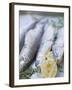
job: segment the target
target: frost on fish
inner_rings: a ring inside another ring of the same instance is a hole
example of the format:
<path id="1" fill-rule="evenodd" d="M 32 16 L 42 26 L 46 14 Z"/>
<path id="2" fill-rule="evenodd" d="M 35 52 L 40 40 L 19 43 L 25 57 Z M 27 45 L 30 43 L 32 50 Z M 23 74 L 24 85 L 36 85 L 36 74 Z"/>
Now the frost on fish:
<path id="1" fill-rule="evenodd" d="M 55 35 L 55 28 L 52 28 L 54 27 L 50 25 L 50 26 L 47 27 L 42 37 L 39 50 L 38 51 L 36 59 L 36 63 L 34 64 L 39 65 L 40 65 L 43 60 L 45 55 L 51 48 L 53 44 L 53 42 Z"/>
<path id="2" fill-rule="evenodd" d="M 19 48 L 20 52 L 22 48 L 24 44 L 24 42 L 25 34 L 36 25 L 37 21 L 38 20 L 34 19 L 31 15 L 24 15 L 22 16 L 21 14 L 20 19 L 20 35 L 19 40 L 20 38 L 19 43 Z"/>
<path id="3" fill-rule="evenodd" d="M 19 67 L 20 74 L 19 72 L 20 78 L 21 79 L 33 79 L 49 77 L 52 75 L 52 77 L 62 77 L 64 74 L 64 69 L 58 66 L 59 65 L 62 63 L 61 61 L 61 57 L 63 59 L 62 57 L 64 52 L 64 31 L 62 27 L 64 27 L 64 17 L 58 16 L 60 17 L 53 16 L 55 17 L 51 16 L 46 15 L 48 16 L 46 16 L 33 14 L 29 13 L 29 15 L 24 15 L 20 17 L 21 21 L 19 22 L 21 23 L 20 26 L 21 30 L 19 31 L 21 31 L 20 35 L 22 35 L 19 37 L 24 37 L 20 40 L 22 40 L 23 44 L 22 43 L 23 46 L 20 45 L 20 49 L 21 47 L 22 49 L 20 53 L 19 60 L 19 66 L 20 68 Z M 50 52 L 52 53 L 49 55 L 53 55 L 50 57 L 48 56 Z M 60 61 L 61 63 L 57 64 L 57 60 L 58 62 Z M 45 61 L 45 59 L 47 56 L 47 61 Z M 50 73 L 47 72 L 49 69 Z M 28 27 L 25 27 L 25 23 L 26 25 Z M 27 29 L 22 29 L 22 28 L 26 28 Z M 49 68 L 50 66 L 51 63 L 51 68 Z M 64 65 L 65 64 L 61 65 L 64 66 Z M 52 58 L 53 60 L 50 59 Z M 43 62 L 44 60 L 44 64 Z M 41 71 L 42 70 L 44 71 Z M 61 71 L 63 72 L 60 72 Z"/>
<path id="4" fill-rule="evenodd" d="M 19 65 L 19 71 L 20 71 L 24 70 L 27 66 L 33 59 L 35 55 L 38 48 L 41 37 L 43 33 L 43 29 L 42 31 L 43 27 L 43 25 L 41 24 L 37 24 L 35 28 L 35 29 L 30 30 L 27 34 L 25 38 L 25 41 L 24 46 L 21 51 L 19 58 L 20 65 L 19 63 L 20 67 Z"/>
<path id="5" fill-rule="evenodd" d="M 39 23 L 41 23 L 45 25 L 47 23 L 48 23 L 48 17 L 44 17 L 46 18 L 42 18 Z M 49 24 L 47 24 L 47 25 L 48 25 Z"/>
<path id="6" fill-rule="evenodd" d="M 57 38 L 52 48 L 52 49 L 54 56 L 57 61 L 57 62 L 61 62 L 64 51 L 64 28 L 62 28 L 58 30 L 57 37 L 55 38 Z"/>

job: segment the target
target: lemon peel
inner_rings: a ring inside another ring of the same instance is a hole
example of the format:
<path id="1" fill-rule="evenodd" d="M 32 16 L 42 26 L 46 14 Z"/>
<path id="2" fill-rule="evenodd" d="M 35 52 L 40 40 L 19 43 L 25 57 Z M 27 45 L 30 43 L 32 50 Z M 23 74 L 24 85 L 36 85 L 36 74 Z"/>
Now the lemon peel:
<path id="1" fill-rule="evenodd" d="M 41 73 L 42 77 L 46 78 L 49 77 L 55 77 L 57 73 L 57 66 L 56 61 L 53 57 L 52 51 L 49 51 L 46 55 L 44 61 L 43 59 L 43 63 L 41 65 Z"/>

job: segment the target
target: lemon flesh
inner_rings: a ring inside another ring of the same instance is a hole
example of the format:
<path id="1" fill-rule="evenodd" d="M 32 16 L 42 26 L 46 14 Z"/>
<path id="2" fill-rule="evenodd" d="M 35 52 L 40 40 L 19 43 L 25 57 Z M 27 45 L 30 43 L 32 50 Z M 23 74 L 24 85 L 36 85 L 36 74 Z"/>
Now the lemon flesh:
<path id="1" fill-rule="evenodd" d="M 51 51 L 47 53 L 44 60 L 43 59 L 43 63 L 41 65 L 41 73 L 42 77 L 46 78 L 49 77 L 55 77 L 57 73 L 57 66 L 56 61 L 53 57 L 53 55 Z"/>

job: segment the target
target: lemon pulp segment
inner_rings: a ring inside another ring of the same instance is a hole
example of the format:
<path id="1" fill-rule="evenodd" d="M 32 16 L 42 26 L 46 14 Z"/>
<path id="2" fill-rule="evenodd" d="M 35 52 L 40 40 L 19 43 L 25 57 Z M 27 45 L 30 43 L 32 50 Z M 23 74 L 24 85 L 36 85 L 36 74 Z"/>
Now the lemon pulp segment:
<path id="1" fill-rule="evenodd" d="M 53 57 L 53 55 L 51 51 L 47 53 L 44 60 L 43 59 L 43 63 L 41 65 L 41 74 L 44 78 L 49 77 L 55 77 L 57 73 L 57 66 L 56 61 Z"/>

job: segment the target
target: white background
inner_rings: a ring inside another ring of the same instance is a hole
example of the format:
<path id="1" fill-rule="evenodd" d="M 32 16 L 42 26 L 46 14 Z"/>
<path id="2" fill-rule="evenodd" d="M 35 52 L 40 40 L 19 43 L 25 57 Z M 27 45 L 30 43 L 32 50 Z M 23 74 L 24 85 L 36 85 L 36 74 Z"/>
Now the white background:
<path id="1" fill-rule="evenodd" d="M 70 5 L 71 6 L 71 10 L 72 8 L 71 3 L 72 5 L 72 0 L 0 0 L 0 90 L 4 89 L 4 90 L 8 89 L 7 90 L 13 89 L 12 88 L 11 88 L 8 86 L 9 82 L 9 2 L 25 2 L 28 3 L 26 2 L 35 3 L 51 4 L 64 5 Z M 37 90 L 38 89 L 45 90 L 49 89 L 50 90 L 54 90 L 52 89 L 56 90 L 60 89 L 61 90 L 61 89 L 65 90 L 63 89 L 68 90 L 68 89 L 71 90 L 72 88 L 72 83 L 69 85 L 59 85 L 47 86 L 41 87 L 43 86 L 32 87 L 28 87 L 14 88 L 14 89 L 19 90 L 25 90 L 23 89 L 32 90 Z M 71 38 L 72 36 L 72 31 L 71 32 Z M 72 9 L 71 11 L 71 16 L 72 14 Z M 71 49 L 72 51 L 72 46 Z M 72 30 L 72 26 L 71 29 Z M 71 64 L 72 65 L 72 61 Z M 70 67 L 72 68 L 72 66 Z M 72 22 L 72 19 L 71 20 Z M 72 74 L 71 75 L 72 77 Z"/>

